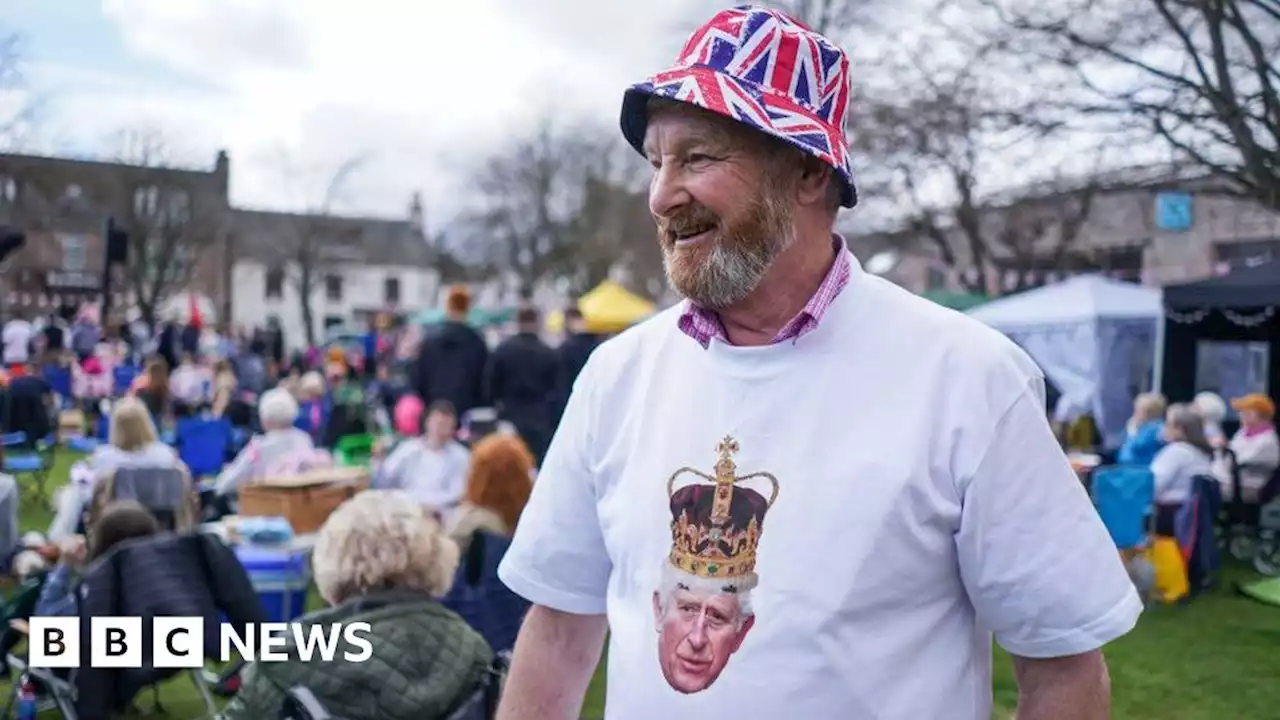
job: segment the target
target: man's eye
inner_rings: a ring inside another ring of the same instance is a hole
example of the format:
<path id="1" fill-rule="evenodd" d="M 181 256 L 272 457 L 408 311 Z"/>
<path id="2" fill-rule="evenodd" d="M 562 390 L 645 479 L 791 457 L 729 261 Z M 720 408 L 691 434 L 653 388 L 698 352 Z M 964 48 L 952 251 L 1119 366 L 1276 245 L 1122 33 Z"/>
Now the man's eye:
<path id="1" fill-rule="evenodd" d="M 692 164 L 709 162 L 713 159 L 708 155 L 700 153 L 692 153 L 686 156 L 686 163 Z"/>

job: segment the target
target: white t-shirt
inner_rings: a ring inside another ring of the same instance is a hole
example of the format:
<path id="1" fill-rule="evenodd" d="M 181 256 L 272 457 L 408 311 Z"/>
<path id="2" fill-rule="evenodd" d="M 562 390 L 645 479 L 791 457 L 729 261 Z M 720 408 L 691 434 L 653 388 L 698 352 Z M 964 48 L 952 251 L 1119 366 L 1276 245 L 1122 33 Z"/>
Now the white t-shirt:
<path id="1" fill-rule="evenodd" d="M 5 324 L 3 330 L 3 360 L 6 364 L 27 363 L 30 358 L 30 344 L 35 330 L 31 323 L 20 319 L 14 319 Z"/>
<path id="2" fill-rule="evenodd" d="M 1143 608 L 1114 546 L 1046 422 L 1042 374 L 1024 353 L 993 330 L 862 272 L 855 262 L 851 279 L 815 330 L 795 340 L 764 347 L 702 346 L 678 330 L 676 307 L 597 348 L 580 376 L 499 575 L 510 588 L 536 603 L 571 613 L 607 613 L 610 630 L 606 719 L 776 720 L 782 718 L 987 720 L 991 711 L 991 635 L 1013 654 L 1035 658 L 1071 655 L 1096 649 L 1132 629 Z M 720 469 L 744 478 L 728 497 L 729 525 L 716 529 L 703 522 L 717 511 L 709 487 L 726 437 L 732 465 Z M 729 546 L 729 561 L 711 563 L 699 548 Z M 749 557 L 753 534 L 760 538 L 753 574 L 739 574 Z M 672 556 L 686 567 L 702 561 L 700 575 L 674 569 Z M 695 522 L 674 524 L 673 503 Z M 673 525 L 683 541 L 673 554 Z"/>
<path id="3" fill-rule="evenodd" d="M 1192 491 L 1195 477 L 1200 475 L 1213 477 L 1211 456 L 1187 442 L 1174 442 L 1164 446 L 1154 457 L 1150 466 L 1154 479 L 1155 501 L 1160 504 L 1180 504 L 1187 500 Z"/>
<path id="4" fill-rule="evenodd" d="M 437 509 L 447 516 L 462 500 L 465 490 L 470 457 L 468 450 L 459 443 L 451 441 L 439 449 L 430 448 L 423 440 L 415 438 L 399 443 L 377 470 L 377 482 L 379 487 L 400 489 L 407 492 L 424 505 Z"/>

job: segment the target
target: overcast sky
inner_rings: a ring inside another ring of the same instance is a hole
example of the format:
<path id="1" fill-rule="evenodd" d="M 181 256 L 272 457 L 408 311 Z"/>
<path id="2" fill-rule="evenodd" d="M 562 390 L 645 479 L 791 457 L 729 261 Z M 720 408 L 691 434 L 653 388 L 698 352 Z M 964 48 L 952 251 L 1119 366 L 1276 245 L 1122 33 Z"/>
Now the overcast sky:
<path id="1" fill-rule="evenodd" d="M 454 205 L 468 166 L 542 113 L 552 112 L 568 120 L 586 116 L 613 128 L 623 87 L 669 62 L 693 23 L 718 4 L 696 0 L 649 0 L 641 13 L 638 3 L 591 0 L 471 0 L 456 3 L 385 0 L 0 0 L 0 23 L 23 34 L 28 88 L 40 98 L 40 122 L 29 149 L 83 155 L 111 154 L 113 137 L 123 130 L 160 130 L 180 161 L 210 166 L 219 148 L 232 156 L 232 201 L 246 206 L 299 207 L 317 203 L 332 170 L 354 155 L 369 158 L 350 183 L 343 211 L 402 215 L 414 190 L 423 191 L 435 226 Z"/>

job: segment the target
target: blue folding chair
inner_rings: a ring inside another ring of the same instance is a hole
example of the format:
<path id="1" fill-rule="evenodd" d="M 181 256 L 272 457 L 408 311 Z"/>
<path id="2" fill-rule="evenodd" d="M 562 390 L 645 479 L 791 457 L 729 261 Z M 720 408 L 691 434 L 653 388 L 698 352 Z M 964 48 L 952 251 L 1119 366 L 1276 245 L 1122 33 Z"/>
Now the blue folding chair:
<path id="1" fill-rule="evenodd" d="M 51 507 L 45 489 L 45 481 L 51 462 L 50 454 L 51 446 L 48 442 L 30 442 L 25 432 L 17 431 L 0 435 L 0 442 L 4 447 L 3 471 L 16 477 L 29 476 L 34 480 L 34 487 L 19 482 L 20 491 L 30 494 L 33 490 L 36 494 L 35 501 L 46 507 Z"/>
<path id="2" fill-rule="evenodd" d="M 180 457 L 190 470 L 194 478 L 217 475 L 224 465 L 227 451 L 232 441 L 232 424 L 226 419 L 185 418 L 178 421 L 176 432 L 176 442 Z"/>
<path id="3" fill-rule="evenodd" d="M 52 391 L 60 397 L 64 408 L 72 406 L 72 374 L 70 368 L 53 365 L 47 365 L 42 368 L 41 374 L 50 387 Z"/>
<path id="4" fill-rule="evenodd" d="M 133 365 L 126 364 L 118 366 L 113 369 L 113 391 L 115 395 L 120 396 L 127 393 L 139 373 L 139 368 Z"/>
<path id="5" fill-rule="evenodd" d="M 1109 532 L 1118 549 L 1125 550 L 1142 546 L 1147 540 L 1154 499 L 1154 477 L 1149 468 L 1142 466 L 1119 465 L 1099 468 L 1093 473 L 1093 498 L 1101 519 Z"/>

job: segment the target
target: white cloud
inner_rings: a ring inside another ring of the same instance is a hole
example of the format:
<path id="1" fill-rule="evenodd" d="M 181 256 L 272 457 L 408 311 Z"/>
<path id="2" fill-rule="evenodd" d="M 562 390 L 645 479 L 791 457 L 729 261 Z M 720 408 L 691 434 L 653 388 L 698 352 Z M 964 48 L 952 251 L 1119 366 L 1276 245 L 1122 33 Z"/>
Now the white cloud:
<path id="1" fill-rule="evenodd" d="M 60 143 L 81 147 L 121 127 L 158 127 L 198 163 L 209 163 L 217 149 L 227 148 L 232 160 L 234 201 L 257 206 L 296 206 L 314 203 L 330 172 L 348 157 L 367 158 L 352 181 L 346 210 L 402 214 L 413 190 L 425 191 L 430 212 L 447 214 L 465 188 L 465 169 L 509 135 L 531 128 L 544 112 L 566 118 L 589 117 L 606 127 L 615 127 L 622 89 L 668 62 L 695 21 L 687 1 L 656 0 L 643 10 L 633 4 L 587 0 L 472 0 L 462 3 L 407 3 L 402 0 L 365 0 L 354 6 L 334 0 L 103 0 L 103 11 L 129 51 L 145 62 L 192 77 L 191 87 L 164 80 L 115 76 L 48 66 L 37 68 L 40 79 L 59 88 L 52 126 Z M 284 172 L 280 157 L 309 170 Z"/>

